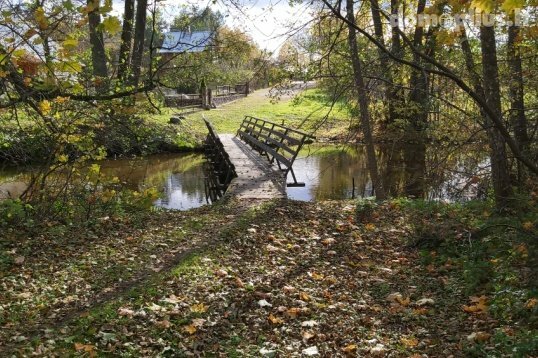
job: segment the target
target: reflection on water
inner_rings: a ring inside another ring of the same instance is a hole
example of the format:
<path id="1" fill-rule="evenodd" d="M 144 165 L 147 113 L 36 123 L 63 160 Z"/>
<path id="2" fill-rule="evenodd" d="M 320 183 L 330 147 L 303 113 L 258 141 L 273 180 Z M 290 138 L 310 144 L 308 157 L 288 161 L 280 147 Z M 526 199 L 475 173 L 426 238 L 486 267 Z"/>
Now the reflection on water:
<path id="1" fill-rule="evenodd" d="M 155 155 L 141 159 L 127 160 L 110 160 L 101 162 L 101 167 L 104 174 L 111 177 L 117 177 L 123 182 L 127 188 L 135 190 L 151 187 L 157 187 L 162 197 L 155 202 L 156 206 L 172 209 L 185 210 L 201 206 L 207 203 L 205 199 L 203 164 L 204 160 L 203 154 L 191 154 Z"/>
<path id="2" fill-rule="evenodd" d="M 361 152 L 354 149 L 333 147 L 329 152 L 326 148 L 312 149 L 311 152 L 302 154 L 294 163 L 293 168 L 298 181 L 306 183 L 304 187 L 288 187 L 287 191 L 289 199 L 308 201 L 330 199 L 344 199 L 353 197 L 353 177 L 355 181 L 355 197 L 367 197 L 372 195 L 372 184 L 367 173 L 366 164 Z M 288 182 L 292 181 L 291 174 L 288 174 Z"/>
<path id="3" fill-rule="evenodd" d="M 201 206 L 207 203 L 205 198 L 203 165 L 204 161 L 203 154 L 197 153 L 193 154 L 185 154 L 155 155 L 144 158 L 111 160 L 106 160 L 99 163 L 103 174 L 110 178 L 117 177 L 126 189 L 137 190 L 154 187 L 159 190 L 161 198 L 155 202 L 155 206 L 173 209 L 185 210 Z M 1 169 L 0 174 L 0 199 L 11 198 L 16 198 L 22 194 L 26 188 L 29 176 L 27 172 Z"/>
<path id="4" fill-rule="evenodd" d="M 155 202 L 156 206 L 173 209 L 184 210 L 201 206 L 207 203 L 204 182 L 204 155 L 197 154 L 182 154 L 156 155 L 138 159 L 107 160 L 100 163 L 103 173 L 110 177 L 118 177 L 126 188 L 137 190 L 152 187 L 157 188 L 161 194 L 161 198 Z M 343 199 L 355 197 L 367 197 L 373 195 L 372 183 L 368 174 L 363 147 L 312 146 L 300 154 L 293 166 L 298 182 L 305 182 L 305 187 L 287 187 L 288 198 L 297 200 L 308 201 L 331 199 Z M 469 187 L 468 176 L 463 176 L 452 173 L 451 177 L 446 175 L 439 179 L 429 181 L 428 198 L 432 200 L 441 199 L 464 200 L 476 197 L 476 190 L 481 188 L 475 183 L 476 188 Z M 24 172 L 0 170 L 0 198 L 15 197 L 26 189 Z M 455 170 L 468 172 L 486 171 L 487 161 L 480 167 L 474 162 L 461 161 L 456 165 Z M 401 182 L 402 167 L 391 171 L 391 176 L 396 184 Z M 379 163 L 381 168 L 385 160 L 381 155 Z M 461 196 L 462 192 L 470 193 L 467 197 Z M 292 181 L 291 174 L 288 174 L 288 182 Z M 353 179 L 356 187 L 353 192 Z"/>

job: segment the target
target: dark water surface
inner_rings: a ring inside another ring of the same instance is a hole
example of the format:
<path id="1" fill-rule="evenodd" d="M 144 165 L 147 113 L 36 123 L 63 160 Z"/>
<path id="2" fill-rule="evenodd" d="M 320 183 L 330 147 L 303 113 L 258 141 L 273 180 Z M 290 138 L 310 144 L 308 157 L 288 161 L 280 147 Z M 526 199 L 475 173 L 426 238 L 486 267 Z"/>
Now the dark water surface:
<path id="1" fill-rule="evenodd" d="M 152 187 L 157 188 L 162 196 L 155 202 L 156 206 L 173 209 L 185 210 L 208 204 L 205 193 L 203 164 L 204 156 L 199 153 L 176 154 L 157 155 L 136 159 L 106 160 L 100 163 L 103 173 L 111 177 L 118 177 L 126 188 L 137 190 Z M 372 184 L 367 173 L 363 147 L 312 146 L 302 152 L 293 165 L 297 180 L 305 183 L 305 187 L 288 187 L 287 192 L 290 199 L 309 201 L 329 199 L 342 199 L 372 196 Z M 0 198 L 19 196 L 26 188 L 24 172 L 0 170 Z M 431 199 L 446 199 L 450 197 L 449 187 L 459 178 L 452 177 L 443 182 L 433 185 L 428 196 Z M 397 177 L 401 171 L 396 168 L 392 175 Z M 292 181 L 291 174 L 288 174 L 288 182 Z M 353 178 L 355 186 L 353 191 Z"/>

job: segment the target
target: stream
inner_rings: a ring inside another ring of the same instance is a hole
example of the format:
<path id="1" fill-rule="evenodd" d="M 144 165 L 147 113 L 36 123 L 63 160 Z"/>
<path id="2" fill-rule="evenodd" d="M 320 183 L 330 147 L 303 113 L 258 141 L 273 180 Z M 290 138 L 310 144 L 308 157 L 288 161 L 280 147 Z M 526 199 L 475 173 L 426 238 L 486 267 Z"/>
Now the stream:
<path id="1" fill-rule="evenodd" d="M 163 154 L 133 159 L 105 160 L 100 163 L 102 172 L 109 177 L 118 177 L 126 188 L 136 190 L 151 187 L 158 188 L 161 195 L 154 205 L 168 209 L 186 210 L 208 204 L 205 193 L 204 180 L 205 174 L 203 169 L 204 155 L 199 153 L 181 153 L 179 154 Z M 348 199 L 354 197 L 367 197 L 372 195 L 372 184 L 367 173 L 363 147 L 319 146 L 310 146 L 301 152 L 293 166 L 298 181 L 306 183 L 304 187 L 287 187 L 287 197 L 295 200 L 310 201 L 333 199 Z M 464 187 L 466 180 L 455 175 L 437 183 L 430 183 L 428 199 L 435 200 L 468 200 L 477 196 L 477 187 Z M 25 172 L 12 169 L 0 169 L 0 199 L 17 197 L 26 189 Z M 454 193 L 454 187 L 460 187 L 458 198 Z M 288 182 L 292 181 L 291 174 L 288 174 Z M 353 191 L 353 178 L 356 187 Z M 400 175 L 397 170 L 395 175 Z"/>

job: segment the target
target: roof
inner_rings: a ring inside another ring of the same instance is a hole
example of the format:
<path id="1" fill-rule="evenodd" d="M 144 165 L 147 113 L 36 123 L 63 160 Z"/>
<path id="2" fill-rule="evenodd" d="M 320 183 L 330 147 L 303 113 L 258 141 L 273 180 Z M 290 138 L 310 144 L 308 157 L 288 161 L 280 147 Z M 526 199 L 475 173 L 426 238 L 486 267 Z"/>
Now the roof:
<path id="1" fill-rule="evenodd" d="M 201 52 L 210 45 L 214 34 L 210 31 L 195 31 L 191 32 L 181 31 L 171 31 L 166 34 L 162 45 L 158 52 L 161 53 L 173 53 L 196 52 Z"/>

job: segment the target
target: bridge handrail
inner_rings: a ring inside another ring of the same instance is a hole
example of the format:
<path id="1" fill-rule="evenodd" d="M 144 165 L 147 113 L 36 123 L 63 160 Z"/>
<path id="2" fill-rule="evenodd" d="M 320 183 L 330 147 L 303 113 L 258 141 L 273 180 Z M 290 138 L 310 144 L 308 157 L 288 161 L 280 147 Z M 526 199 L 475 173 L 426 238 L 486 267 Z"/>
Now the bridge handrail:
<path id="1" fill-rule="evenodd" d="M 237 132 L 239 137 L 262 155 L 266 155 L 270 163 L 276 162 L 280 170 L 284 171 L 286 176 L 290 171 L 295 182 L 287 186 L 301 186 L 305 184 L 298 183 L 292 168 L 294 162 L 303 145 L 310 140 L 315 139 L 315 136 L 283 125 L 262 119 L 247 115 L 243 120 Z"/>
<path id="2" fill-rule="evenodd" d="M 299 130 L 284 126 L 283 124 L 279 124 L 271 121 L 259 118 L 253 116 L 247 115 L 243 121 L 243 122 L 248 118 L 263 122 L 267 124 L 270 124 L 283 129 L 299 134 L 311 139 L 315 139 L 317 138 L 313 135 Z"/>

